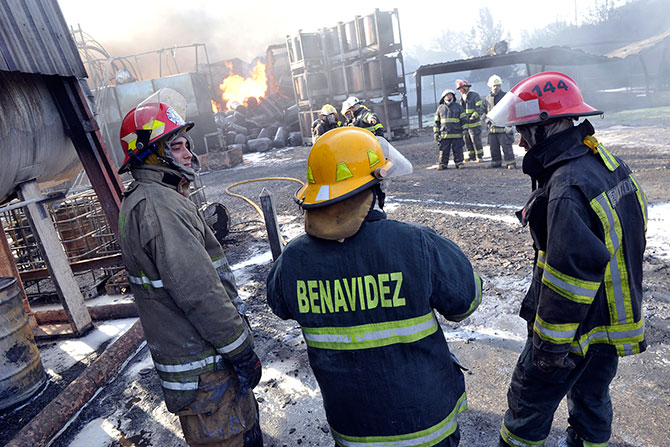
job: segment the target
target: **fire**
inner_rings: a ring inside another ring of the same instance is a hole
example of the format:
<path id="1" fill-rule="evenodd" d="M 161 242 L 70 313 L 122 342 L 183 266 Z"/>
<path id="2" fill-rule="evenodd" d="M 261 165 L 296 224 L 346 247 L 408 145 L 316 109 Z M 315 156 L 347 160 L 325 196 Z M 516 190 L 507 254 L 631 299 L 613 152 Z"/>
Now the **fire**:
<path id="1" fill-rule="evenodd" d="M 264 96 L 267 90 L 267 77 L 265 71 L 265 65 L 259 60 L 250 73 L 250 77 L 245 78 L 239 75 L 233 74 L 225 78 L 219 87 L 222 92 L 221 97 L 228 110 L 232 109 L 235 104 L 245 104 L 246 98 L 255 97 L 258 101 Z M 232 70 L 232 64 L 227 64 L 228 67 Z"/>
<path id="2" fill-rule="evenodd" d="M 217 103 L 215 101 L 211 100 L 211 106 L 212 112 L 216 114 L 219 110 Z"/>

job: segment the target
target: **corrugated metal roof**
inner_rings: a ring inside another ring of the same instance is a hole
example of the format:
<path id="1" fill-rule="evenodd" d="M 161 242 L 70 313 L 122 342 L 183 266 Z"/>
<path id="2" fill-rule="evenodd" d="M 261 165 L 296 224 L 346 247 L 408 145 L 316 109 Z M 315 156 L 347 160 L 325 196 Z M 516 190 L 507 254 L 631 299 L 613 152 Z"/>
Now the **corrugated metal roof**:
<path id="1" fill-rule="evenodd" d="M 582 51 L 565 47 L 554 46 L 547 48 L 537 48 L 511 52 L 498 55 L 476 57 L 472 58 L 420 66 L 416 71 L 415 76 L 426 76 L 436 74 L 449 73 L 510 65 L 521 63 L 539 65 L 572 65 L 593 64 L 607 62 L 612 62 L 611 58 L 589 54 Z"/>
<path id="2" fill-rule="evenodd" d="M 86 77 L 86 72 L 75 44 L 56 0 L 0 0 L 0 71 L 13 71 L 51 75 Z"/>

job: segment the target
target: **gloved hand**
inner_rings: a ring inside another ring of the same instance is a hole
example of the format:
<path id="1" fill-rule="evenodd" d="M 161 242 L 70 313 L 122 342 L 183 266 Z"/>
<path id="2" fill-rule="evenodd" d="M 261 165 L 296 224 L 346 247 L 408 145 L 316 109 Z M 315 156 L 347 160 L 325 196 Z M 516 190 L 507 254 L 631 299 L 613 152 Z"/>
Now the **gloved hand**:
<path id="1" fill-rule="evenodd" d="M 513 133 L 513 127 L 509 126 L 506 126 L 504 129 L 506 134 L 512 135 Z"/>
<path id="2" fill-rule="evenodd" d="M 240 383 L 241 395 L 246 395 L 249 390 L 255 388 L 258 384 L 260 382 L 262 371 L 261 361 L 252 349 L 249 349 L 247 353 L 242 353 L 239 359 L 236 359 L 232 364 L 234 370 L 238 377 Z"/>
<path id="3" fill-rule="evenodd" d="M 434 140 L 437 142 L 439 142 L 439 134 L 435 133 L 437 134 L 434 134 Z"/>
<path id="4" fill-rule="evenodd" d="M 574 361 L 566 354 L 562 355 L 550 355 L 538 350 L 533 350 L 535 366 L 543 373 L 548 374 L 560 368 L 573 369 L 576 365 Z"/>

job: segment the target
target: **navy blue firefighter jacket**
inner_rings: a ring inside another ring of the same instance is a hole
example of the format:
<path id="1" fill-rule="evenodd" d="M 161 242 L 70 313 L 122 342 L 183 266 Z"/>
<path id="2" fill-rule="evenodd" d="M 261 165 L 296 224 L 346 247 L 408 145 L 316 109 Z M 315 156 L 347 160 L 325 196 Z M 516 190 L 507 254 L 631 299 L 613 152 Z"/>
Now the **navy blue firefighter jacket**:
<path id="1" fill-rule="evenodd" d="M 523 167 L 525 173 L 537 180 L 540 187 L 533 193 L 520 215 L 523 223 L 528 221 L 536 252 L 533 280 L 522 305 L 520 315 L 533 325 L 533 347 L 547 355 L 565 356 L 568 352 L 583 356 L 592 351 L 621 356 L 636 354 L 646 350 L 642 309 L 642 267 L 647 219 L 647 202 L 645 193 L 625 162 L 613 155 L 593 137 L 594 129 L 587 120 L 580 125 L 551 136 L 531 149 L 524 158 Z"/>
<path id="2" fill-rule="evenodd" d="M 457 245 L 426 227 L 388 220 L 383 212 L 372 210 L 356 234 L 340 243 L 304 235 L 291 242 L 274 264 L 267 280 L 267 300 L 274 313 L 284 319 L 295 319 L 301 326 L 308 349 L 309 361 L 320 387 L 331 431 L 338 445 L 366 446 L 373 440 L 392 447 L 408 439 L 417 441 L 417 445 L 436 446 L 456 430 L 458 414 L 467 408 L 463 374 L 451 354 L 434 312 L 436 310 L 449 320 L 460 321 L 470 315 L 481 302 L 481 280 Z"/>

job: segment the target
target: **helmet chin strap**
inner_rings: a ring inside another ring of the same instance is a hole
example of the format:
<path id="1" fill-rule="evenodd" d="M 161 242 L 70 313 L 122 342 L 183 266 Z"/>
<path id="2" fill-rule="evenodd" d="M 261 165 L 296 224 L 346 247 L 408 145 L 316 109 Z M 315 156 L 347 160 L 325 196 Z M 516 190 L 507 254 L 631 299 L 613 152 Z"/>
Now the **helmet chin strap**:
<path id="1" fill-rule="evenodd" d="M 184 130 L 179 130 L 165 142 L 163 150 L 164 156 L 161 157 L 166 164 L 174 169 L 178 170 L 185 179 L 190 182 L 195 182 L 195 174 L 200 168 L 199 159 L 193 151 L 193 141 Z M 188 167 L 180 163 L 173 158 L 170 148 L 171 142 L 180 137 L 184 137 L 188 143 L 188 149 L 192 154 L 191 162 L 192 167 Z"/>

